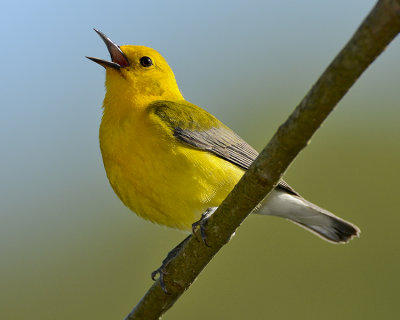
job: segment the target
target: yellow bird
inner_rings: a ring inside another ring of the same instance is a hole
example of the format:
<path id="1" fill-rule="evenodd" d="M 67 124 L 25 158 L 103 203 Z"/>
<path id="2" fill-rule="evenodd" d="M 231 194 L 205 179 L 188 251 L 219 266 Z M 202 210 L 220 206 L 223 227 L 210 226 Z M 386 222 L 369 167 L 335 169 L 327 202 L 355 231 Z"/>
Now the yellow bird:
<path id="1" fill-rule="evenodd" d="M 140 216 L 155 223 L 189 231 L 192 225 L 210 208 L 217 208 L 239 180 L 258 154 L 252 147 L 216 118 L 201 108 L 185 100 L 178 87 L 173 73 L 166 61 L 158 52 L 148 47 L 128 45 L 119 47 L 99 31 L 95 30 L 106 44 L 112 61 L 89 57 L 93 61 L 103 66 L 106 70 L 104 108 L 100 131 L 100 147 L 107 176 L 114 191 L 125 205 Z M 307 201 L 282 180 L 273 192 L 264 200 L 255 213 L 284 217 L 315 233 L 324 239 L 335 243 L 346 242 L 359 233 L 359 229 L 354 225 Z"/>

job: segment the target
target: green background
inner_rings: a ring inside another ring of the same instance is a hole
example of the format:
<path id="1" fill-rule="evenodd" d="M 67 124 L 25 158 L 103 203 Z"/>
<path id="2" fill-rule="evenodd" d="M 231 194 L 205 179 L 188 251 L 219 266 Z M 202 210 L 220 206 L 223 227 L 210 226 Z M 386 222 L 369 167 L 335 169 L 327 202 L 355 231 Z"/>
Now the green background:
<path id="1" fill-rule="evenodd" d="M 83 56 L 108 57 L 106 47 L 91 28 L 99 28 L 118 44 L 140 44 L 153 47 L 163 54 L 175 72 L 180 87 L 186 99 L 205 108 L 231 127 L 257 149 L 261 149 L 345 43 L 373 5 L 375 1 L 309 1 L 115 1 L 47 1 L 3 3 L 0 9 L 0 31 L 2 40 L 0 86 L 0 319 L 122 319 L 152 284 L 149 273 L 159 266 L 166 253 L 186 235 L 182 232 L 154 225 L 137 217 L 122 205 L 109 186 L 102 165 L 97 139 L 104 91 L 104 70 Z M 231 242 L 217 255 L 192 286 L 163 319 L 397 319 L 399 313 L 400 271 L 400 208 L 398 190 L 400 151 L 399 107 L 400 103 L 400 40 L 396 39 L 353 87 L 285 175 L 285 179 L 306 198 L 357 224 L 362 230 L 361 237 L 346 245 L 331 245 L 283 219 L 251 215 L 242 225 Z"/>

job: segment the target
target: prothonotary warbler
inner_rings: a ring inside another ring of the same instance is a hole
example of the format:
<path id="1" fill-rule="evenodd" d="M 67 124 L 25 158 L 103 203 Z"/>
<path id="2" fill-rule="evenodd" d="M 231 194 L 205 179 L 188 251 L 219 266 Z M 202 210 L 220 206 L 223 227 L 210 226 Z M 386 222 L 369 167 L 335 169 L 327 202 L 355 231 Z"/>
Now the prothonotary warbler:
<path id="1" fill-rule="evenodd" d="M 208 112 L 184 99 L 177 85 L 174 74 L 164 58 L 156 51 L 148 47 L 131 45 L 119 46 L 115 44 L 101 32 L 95 30 L 106 44 L 111 57 L 111 61 L 87 57 L 105 68 L 106 72 L 105 86 L 106 90 L 103 106 L 103 115 L 100 127 L 100 147 L 107 176 L 114 191 L 125 205 L 140 216 L 155 223 L 184 230 L 190 230 L 192 225 L 209 208 L 218 207 L 239 180 L 258 154 L 254 149 L 229 128 Z M 356 226 L 305 200 L 295 190 L 282 180 L 272 193 L 263 201 L 255 213 L 283 217 L 297 224 L 327 240 L 336 243 L 346 242 L 354 236 L 358 235 L 359 230 Z"/>

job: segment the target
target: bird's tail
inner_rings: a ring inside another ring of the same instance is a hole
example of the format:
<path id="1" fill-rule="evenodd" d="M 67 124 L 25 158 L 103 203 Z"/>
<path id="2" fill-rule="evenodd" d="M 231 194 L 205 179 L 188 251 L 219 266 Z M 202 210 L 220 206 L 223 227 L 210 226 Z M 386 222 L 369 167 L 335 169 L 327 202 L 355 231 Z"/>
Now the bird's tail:
<path id="1" fill-rule="evenodd" d="M 325 240 L 336 243 L 346 243 L 354 236 L 358 236 L 360 231 L 356 226 L 311 203 L 299 196 L 293 195 L 284 191 L 279 190 L 275 190 L 255 209 L 254 213 L 265 215 L 269 215 L 283 217 L 301 226 L 319 236 Z"/>

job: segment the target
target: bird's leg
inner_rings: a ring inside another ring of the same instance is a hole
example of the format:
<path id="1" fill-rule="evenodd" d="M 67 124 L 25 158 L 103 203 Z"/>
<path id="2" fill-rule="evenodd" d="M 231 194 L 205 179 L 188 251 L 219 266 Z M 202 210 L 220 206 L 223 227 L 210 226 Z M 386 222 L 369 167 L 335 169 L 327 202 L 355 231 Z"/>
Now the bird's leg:
<path id="1" fill-rule="evenodd" d="M 210 247 L 207 242 L 207 238 L 205 230 L 205 226 L 207 222 L 207 221 L 211 216 L 217 209 L 219 207 L 210 207 L 203 213 L 199 221 L 196 222 L 192 224 L 192 231 L 194 235 L 197 228 L 200 227 L 200 232 L 202 240 L 206 246 Z"/>
<path id="2" fill-rule="evenodd" d="M 165 270 L 167 266 L 173 259 L 189 239 L 193 235 L 190 235 L 187 237 L 173 249 L 169 252 L 167 256 L 163 261 L 161 266 L 157 269 L 151 273 L 151 277 L 155 282 L 157 274 L 159 275 L 160 285 L 163 291 L 168 294 L 164 280 L 164 276 L 167 274 Z M 209 217 L 216 211 L 217 207 L 210 207 L 203 213 L 199 221 L 192 224 L 192 231 L 194 236 L 196 231 L 197 227 L 200 227 L 200 231 L 202 240 L 207 247 L 208 245 L 206 239 L 205 226 Z"/>
<path id="3" fill-rule="evenodd" d="M 165 271 L 166 266 L 170 263 L 184 245 L 189 239 L 192 235 L 189 235 L 173 249 L 168 253 L 166 258 L 162 261 L 162 265 L 157 269 L 151 273 L 151 277 L 155 282 L 157 274 L 159 275 L 160 285 L 163 291 L 167 294 L 168 294 L 168 292 L 166 288 L 164 280 L 164 277 L 167 273 Z"/>

